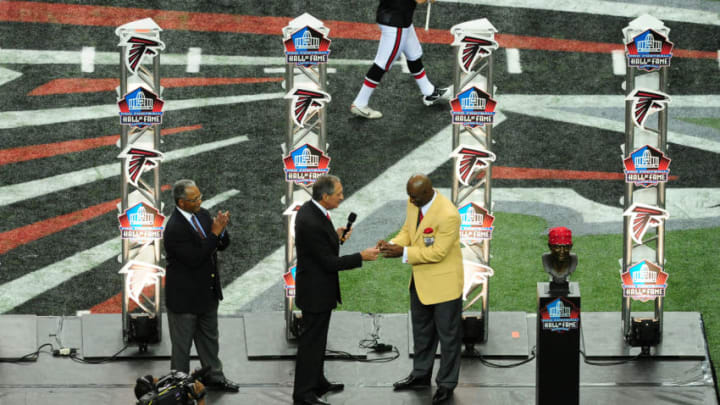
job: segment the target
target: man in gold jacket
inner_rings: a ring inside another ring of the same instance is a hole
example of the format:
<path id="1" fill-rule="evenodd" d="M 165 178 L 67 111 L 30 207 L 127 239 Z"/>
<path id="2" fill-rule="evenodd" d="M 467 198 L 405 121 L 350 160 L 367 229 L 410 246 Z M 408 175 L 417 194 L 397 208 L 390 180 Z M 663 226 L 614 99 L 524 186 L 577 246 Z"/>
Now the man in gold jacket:
<path id="1" fill-rule="evenodd" d="M 461 325 L 463 277 L 463 268 L 459 237 L 461 219 L 457 209 L 451 201 L 433 189 L 431 181 L 426 175 L 419 174 L 411 177 L 407 184 L 408 202 L 405 222 L 398 235 L 389 242 L 379 241 L 378 246 L 385 257 L 403 257 L 403 261 L 412 265 L 412 273 L 409 286 L 414 345 L 413 369 L 408 377 L 395 383 L 394 390 L 425 388 L 430 386 L 434 357 L 439 341 L 441 348 L 440 367 L 436 377 L 437 389 L 433 397 L 433 404 L 440 404 L 450 399 L 458 382 L 462 338 Z"/>

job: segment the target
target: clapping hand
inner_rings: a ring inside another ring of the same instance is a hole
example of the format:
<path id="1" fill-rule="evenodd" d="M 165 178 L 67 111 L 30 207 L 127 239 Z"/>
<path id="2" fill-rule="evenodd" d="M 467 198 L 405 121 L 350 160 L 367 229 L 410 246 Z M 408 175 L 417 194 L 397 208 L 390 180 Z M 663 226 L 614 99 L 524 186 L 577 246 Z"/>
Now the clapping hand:
<path id="1" fill-rule="evenodd" d="M 230 218 L 229 210 L 224 212 L 220 211 L 219 210 L 217 216 L 213 218 L 212 229 L 211 227 L 211 232 L 217 236 L 221 234 L 226 227 L 229 222 Z"/>

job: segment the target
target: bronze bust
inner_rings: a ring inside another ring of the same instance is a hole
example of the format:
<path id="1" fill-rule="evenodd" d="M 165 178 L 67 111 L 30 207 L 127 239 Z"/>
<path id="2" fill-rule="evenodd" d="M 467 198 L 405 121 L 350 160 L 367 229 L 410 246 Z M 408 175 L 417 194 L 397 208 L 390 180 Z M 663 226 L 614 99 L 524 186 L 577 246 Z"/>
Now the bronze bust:
<path id="1" fill-rule="evenodd" d="M 563 227 L 557 227 L 549 230 L 548 237 L 548 246 L 551 252 L 543 254 L 542 261 L 545 270 L 550 276 L 550 295 L 567 295 L 569 289 L 568 278 L 575 270 L 577 266 L 578 260 L 577 256 L 569 251 L 572 249 L 572 233 L 570 229 Z"/>

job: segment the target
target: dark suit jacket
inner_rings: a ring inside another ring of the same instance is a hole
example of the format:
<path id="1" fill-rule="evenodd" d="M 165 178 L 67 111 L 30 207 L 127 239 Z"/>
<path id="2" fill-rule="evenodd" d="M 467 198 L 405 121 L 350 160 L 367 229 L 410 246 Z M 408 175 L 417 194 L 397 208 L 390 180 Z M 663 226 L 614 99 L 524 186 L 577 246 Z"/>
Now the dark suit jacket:
<path id="1" fill-rule="evenodd" d="M 295 242 L 297 254 L 296 285 L 296 305 L 304 311 L 319 312 L 329 311 L 336 307 L 341 300 L 338 271 L 350 269 L 362 266 L 362 259 L 359 252 L 351 255 L 339 256 L 339 238 L 330 220 L 325 217 L 320 209 L 311 201 L 307 201 L 297 212 L 295 222 Z"/>
<path id="2" fill-rule="evenodd" d="M 220 239 L 211 232 L 212 218 L 207 210 L 202 209 L 196 215 L 207 236 L 204 240 L 176 208 L 167 222 L 164 233 L 164 243 L 167 261 L 165 290 L 166 294 L 166 305 L 169 310 L 176 313 L 204 313 L 216 308 L 218 300 L 222 300 L 222 294 L 220 276 L 217 265 L 217 251 L 226 249 L 230 242 L 227 230 Z"/>

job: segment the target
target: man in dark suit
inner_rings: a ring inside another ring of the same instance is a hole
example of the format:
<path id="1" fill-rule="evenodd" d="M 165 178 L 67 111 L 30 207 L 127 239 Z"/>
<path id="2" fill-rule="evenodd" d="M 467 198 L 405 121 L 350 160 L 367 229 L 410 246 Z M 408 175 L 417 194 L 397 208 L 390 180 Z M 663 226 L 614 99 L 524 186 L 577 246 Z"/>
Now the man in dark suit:
<path id="1" fill-rule="evenodd" d="M 334 230 L 329 211 L 337 207 L 344 198 L 341 182 L 336 176 L 326 175 L 317 179 L 313 186 L 312 199 L 303 204 L 296 215 L 295 224 L 295 236 L 297 256 L 296 285 L 296 304 L 302 311 L 302 326 L 298 341 L 293 398 L 295 405 L 309 404 L 322 405 L 328 403 L 318 398 L 328 392 L 343 390 L 344 384 L 329 382 L 324 374 L 324 359 L 331 312 L 341 300 L 338 271 L 361 267 L 363 260 L 375 260 L 379 250 L 373 247 L 352 255 L 339 256 L 339 243 L 349 238 L 352 229 L 343 238 L 344 226 Z"/>
<path id="2" fill-rule="evenodd" d="M 173 195 L 176 203 L 176 207 L 166 225 L 164 233 L 164 244 L 167 258 L 166 281 L 165 289 L 169 331 L 172 345 L 171 369 L 189 373 L 190 351 L 193 340 L 203 368 L 210 365 L 211 369 L 204 379 L 205 384 L 208 388 L 232 392 L 238 392 L 238 385 L 224 377 L 222 363 L 218 356 L 219 351 L 217 310 L 219 301 L 223 299 L 219 272 L 217 265 L 217 251 L 226 249 L 230 242 L 229 235 L 226 229 L 229 219 L 229 211 L 219 212 L 215 218 L 211 218 L 210 213 L 201 207 L 202 195 L 193 180 L 178 180 L 173 187 Z"/>

